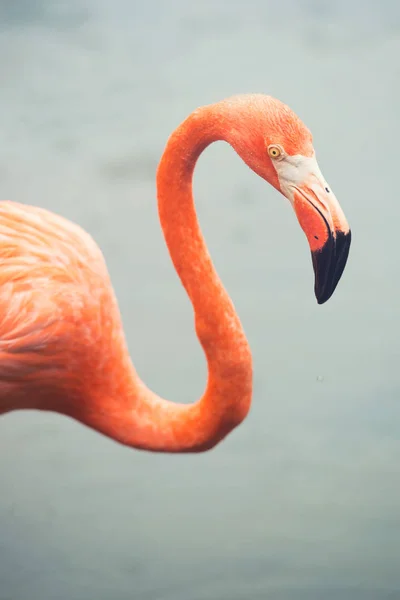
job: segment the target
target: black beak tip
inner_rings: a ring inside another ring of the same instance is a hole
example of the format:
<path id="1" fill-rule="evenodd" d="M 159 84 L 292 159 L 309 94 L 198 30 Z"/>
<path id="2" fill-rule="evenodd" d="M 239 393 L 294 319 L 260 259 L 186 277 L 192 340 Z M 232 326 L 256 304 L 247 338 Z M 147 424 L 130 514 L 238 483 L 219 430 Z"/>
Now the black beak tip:
<path id="1" fill-rule="evenodd" d="M 319 296 L 317 291 L 315 291 L 315 295 L 317 300 L 318 305 L 321 305 L 327 302 L 331 296 L 320 295 Z"/>
<path id="2" fill-rule="evenodd" d="M 319 305 L 326 303 L 332 296 L 340 280 L 346 265 L 349 253 L 351 242 L 351 232 L 349 229 L 349 233 L 345 233 L 338 231 L 335 238 L 331 235 L 320 251 L 312 252 L 312 259 L 315 276 L 315 285 L 314 289 L 316 298 Z"/>

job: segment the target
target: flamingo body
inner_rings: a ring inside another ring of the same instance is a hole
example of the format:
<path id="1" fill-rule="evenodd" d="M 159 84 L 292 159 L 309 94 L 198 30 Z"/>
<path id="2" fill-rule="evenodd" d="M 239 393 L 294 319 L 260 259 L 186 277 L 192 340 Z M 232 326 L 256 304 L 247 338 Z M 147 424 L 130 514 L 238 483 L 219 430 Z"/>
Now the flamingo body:
<path id="1" fill-rule="evenodd" d="M 88 382 L 95 385 L 99 373 L 109 374 L 113 361 L 106 363 L 116 352 L 123 339 L 120 316 L 103 255 L 91 236 L 77 225 L 45 209 L 9 202 L 0 202 L 0 253 L 1 259 L 0 282 L 0 408 L 3 413 L 15 397 L 27 408 L 54 402 L 54 395 L 62 405 L 68 394 L 68 403 L 84 393 Z"/>

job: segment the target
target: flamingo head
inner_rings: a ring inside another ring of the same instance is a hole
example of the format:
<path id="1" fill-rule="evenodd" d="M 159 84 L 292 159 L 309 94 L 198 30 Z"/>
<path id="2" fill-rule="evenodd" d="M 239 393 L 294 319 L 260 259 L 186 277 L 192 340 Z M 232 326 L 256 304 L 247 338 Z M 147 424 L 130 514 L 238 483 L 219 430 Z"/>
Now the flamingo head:
<path id="1" fill-rule="evenodd" d="M 315 295 L 318 303 L 323 304 L 332 296 L 345 268 L 351 243 L 351 232 L 343 212 L 331 188 L 323 176 L 317 162 L 310 131 L 293 111 L 283 103 L 271 97 L 262 95 L 238 96 L 227 101 L 235 118 L 231 125 L 231 144 L 248 166 L 272 185 L 290 201 L 300 225 L 306 236 L 310 247 L 315 277 Z"/>

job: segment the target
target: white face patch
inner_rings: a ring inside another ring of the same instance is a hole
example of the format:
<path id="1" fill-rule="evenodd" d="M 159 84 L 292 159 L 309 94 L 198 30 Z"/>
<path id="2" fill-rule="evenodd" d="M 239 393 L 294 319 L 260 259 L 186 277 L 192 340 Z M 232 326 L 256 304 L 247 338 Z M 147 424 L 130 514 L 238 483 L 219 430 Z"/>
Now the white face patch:
<path id="1" fill-rule="evenodd" d="M 322 187 L 329 190 L 330 189 L 322 174 L 316 159 L 315 154 L 311 157 L 306 157 L 302 155 L 294 155 L 292 156 L 283 154 L 281 158 L 271 160 L 277 173 L 282 193 L 292 202 L 294 197 L 295 187 L 302 187 L 306 183 L 310 185 L 314 177 Z"/>
<path id="2" fill-rule="evenodd" d="M 292 205 L 294 205 L 294 197 L 297 187 L 303 194 L 312 191 L 311 202 L 318 205 L 324 212 L 327 219 L 332 222 L 333 226 L 339 229 L 344 233 L 348 233 L 350 229 L 344 214 L 336 198 L 327 182 L 322 174 L 316 159 L 315 152 L 310 158 L 302 155 L 286 155 L 283 150 L 279 148 L 283 153 L 276 159 L 270 158 L 278 176 L 281 191 L 288 198 Z"/>

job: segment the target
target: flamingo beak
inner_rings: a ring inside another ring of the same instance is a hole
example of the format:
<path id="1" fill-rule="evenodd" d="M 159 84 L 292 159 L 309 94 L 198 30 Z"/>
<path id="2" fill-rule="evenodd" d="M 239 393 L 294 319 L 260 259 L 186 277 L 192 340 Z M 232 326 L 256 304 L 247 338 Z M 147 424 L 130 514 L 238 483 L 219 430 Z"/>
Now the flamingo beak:
<path id="1" fill-rule="evenodd" d="M 297 182 L 292 188 L 292 204 L 300 224 L 307 237 L 310 246 L 315 277 L 315 294 L 318 304 L 323 304 L 332 296 L 344 271 L 347 262 L 351 241 L 351 232 L 343 212 L 335 196 L 324 180 L 321 173 L 309 174 L 304 183 Z"/>

